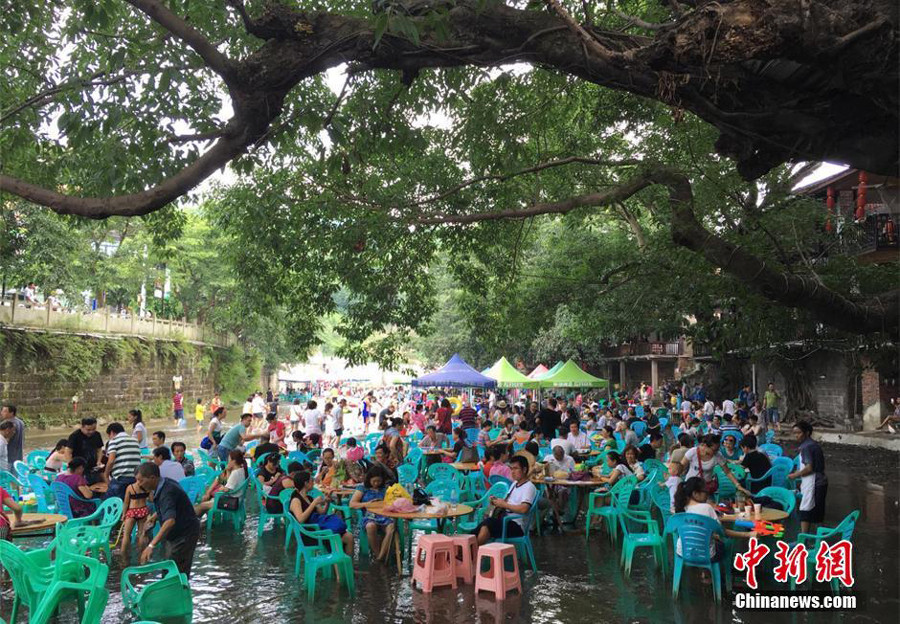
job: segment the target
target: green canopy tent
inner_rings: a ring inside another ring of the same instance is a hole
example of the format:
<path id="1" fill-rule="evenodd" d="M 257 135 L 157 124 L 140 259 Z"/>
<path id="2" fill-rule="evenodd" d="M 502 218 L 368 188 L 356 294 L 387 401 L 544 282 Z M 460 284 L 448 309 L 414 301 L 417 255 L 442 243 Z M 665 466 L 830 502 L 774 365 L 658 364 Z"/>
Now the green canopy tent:
<path id="1" fill-rule="evenodd" d="M 541 388 L 600 388 L 608 386 L 608 381 L 594 376 L 584 371 L 576 364 L 571 360 L 569 360 L 557 370 L 542 376 L 539 383 Z"/>
<path id="2" fill-rule="evenodd" d="M 542 380 L 557 373 L 564 365 L 564 362 L 558 361 L 555 365 L 546 372 L 536 378 L 539 380 Z"/>
<path id="3" fill-rule="evenodd" d="M 529 378 L 517 370 L 505 357 L 501 357 L 493 366 L 482 372 L 487 376 L 497 380 L 497 386 L 501 388 L 538 388 L 540 382 Z"/>

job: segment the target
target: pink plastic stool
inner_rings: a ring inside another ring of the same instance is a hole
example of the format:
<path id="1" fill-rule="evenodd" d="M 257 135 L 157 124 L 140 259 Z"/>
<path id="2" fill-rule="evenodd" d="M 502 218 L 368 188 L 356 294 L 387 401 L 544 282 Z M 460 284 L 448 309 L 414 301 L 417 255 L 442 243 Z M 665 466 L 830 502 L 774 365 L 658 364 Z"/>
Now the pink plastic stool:
<path id="1" fill-rule="evenodd" d="M 492 543 L 481 546 L 478 550 L 477 569 L 475 584 L 476 595 L 483 590 L 493 592 L 496 599 L 504 600 L 508 591 L 515 589 L 521 594 L 522 590 L 516 551 L 514 545 L 499 543 Z M 512 564 L 512 570 L 506 570 L 505 562 L 511 558 Z M 483 564 L 487 560 L 490 566 L 485 570 Z"/>
<path id="2" fill-rule="evenodd" d="M 478 547 L 475 535 L 455 535 L 451 537 L 454 548 L 454 566 L 456 578 L 461 579 L 464 583 L 473 584 L 475 576 L 475 563 Z"/>
<path id="3" fill-rule="evenodd" d="M 424 592 L 431 593 L 435 586 L 450 585 L 453 589 L 457 588 L 456 574 L 454 568 L 454 544 L 452 538 L 438 534 L 422 535 L 418 541 L 412 578 L 413 588 L 418 580 Z"/>

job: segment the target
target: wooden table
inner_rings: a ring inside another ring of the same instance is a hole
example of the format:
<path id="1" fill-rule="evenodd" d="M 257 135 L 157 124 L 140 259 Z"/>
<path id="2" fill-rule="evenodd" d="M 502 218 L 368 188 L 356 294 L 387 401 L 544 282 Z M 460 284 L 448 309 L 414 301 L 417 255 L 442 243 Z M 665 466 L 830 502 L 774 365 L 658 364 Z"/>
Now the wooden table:
<path id="1" fill-rule="evenodd" d="M 789 517 L 788 513 L 782 510 L 771 508 L 763 507 L 758 518 L 755 513 L 749 516 L 745 516 L 738 514 L 723 514 L 720 519 L 725 522 L 733 522 L 739 520 L 777 522 L 783 520 Z"/>
<path id="2" fill-rule="evenodd" d="M 42 533 L 51 534 L 56 525 L 66 521 L 67 517 L 61 514 L 43 513 L 24 513 L 22 517 L 23 521 L 39 521 L 39 523 L 31 524 L 27 526 L 12 526 L 11 533 L 12 536 L 28 536 Z M 11 524 L 14 517 L 13 513 L 7 513 L 6 515 Z"/>
<path id="3" fill-rule="evenodd" d="M 460 471 L 475 471 L 480 469 L 478 463 L 471 462 L 467 463 L 455 463 L 449 464 L 454 468 Z"/>
<path id="4" fill-rule="evenodd" d="M 446 519 L 462 517 L 471 513 L 474 511 L 473 507 L 463 504 L 458 504 L 454 510 L 448 506 L 446 512 L 438 514 L 422 511 L 407 513 L 387 511 L 383 509 L 385 505 L 383 501 L 376 501 L 366 504 L 367 511 L 390 518 L 405 522 L 408 530 L 408 522 L 411 520 L 429 520 L 434 519 L 438 520 L 438 529 L 441 533 L 443 528 L 443 523 Z M 400 532 L 395 530 L 394 541 L 394 547 L 398 571 L 402 573 L 402 552 L 400 540 Z"/>
<path id="5" fill-rule="evenodd" d="M 559 486 L 581 488 L 590 488 L 608 485 L 603 481 L 592 476 L 590 479 L 579 480 L 559 479 L 555 478 L 548 480 L 547 478 L 539 477 L 532 478 L 532 483 L 536 485 Z M 578 488 L 575 495 L 571 496 L 566 516 L 563 520 L 565 522 L 574 522 L 577 518 L 581 508 L 582 500 L 584 496 L 584 490 Z"/>

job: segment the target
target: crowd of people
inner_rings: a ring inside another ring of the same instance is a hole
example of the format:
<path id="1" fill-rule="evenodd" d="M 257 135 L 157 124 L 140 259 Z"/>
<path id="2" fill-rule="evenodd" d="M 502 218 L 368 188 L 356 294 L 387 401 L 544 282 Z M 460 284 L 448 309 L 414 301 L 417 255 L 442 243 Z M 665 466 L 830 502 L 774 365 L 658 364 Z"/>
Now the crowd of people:
<path id="1" fill-rule="evenodd" d="M 189 498 L 178 484 L 200 468 L 197 453 L 190 454 L 184 441 L 170 440 L 162 429 L 149 435 L 140 410 L 130 410 L 126 423 L 108 423 L 105 443 L 94 418 L 84 417 L 77 429 L 54 445 L 44 467 L 81 498 L 70 501 L 74 516 L 91 514 L 96 498 L 115 496 L 124 499 L 122 552 L 129 550 L 131 530 L 137 524 L 141 562 L 149 560 L 156 545 L 165 542 L 167 555 L 188 575 L 204 515 L 219 501 L 241 491 L 247 479 L 256 479 L 266 496 L 266 511 L 281 514 L 280 494 L 291 490 L 289 511 L 299 522 L 317 524 L 340 535 L 345 551 L 353 552 L 354 538 L 345 518 L 331 511 L 334 487 L 356 487 L 348 508 L 364 510 L 361 525 L 375 558 L 386 559 L 394 531 L 394 520 L 368 510 L 367 504 L 383 499 L 387 488 L 399 481 L 398 469 L 410 451 L 411 434 L 416 434 L 417 448 L 429 452 L 425 462 L 477 462 L 486 484 L 499 475 L 510 482 L 510 494 L 490 502 L 497 510 L 525 514 L 536 499 L 535 478 L 575 473 L 589 450 L 604 451 L 607 469 L 600 479 L 608 488 L 627 475 L 643 481 L 650 472 L 644 465 L 651 460 L 664 463 L 667 469 L 660 481 L 669 489 L 672 509 L 708 514 L 704 497 L 715 491 L 718 467 L 738 492 L 750 498 L 766 484 L 763 479 L 745 487 L 731 471 L 738 464 L 756 480 L 765 475 L 772 464 L 759 447 L 768 427 L 778 427 L 778 394 L 771 383 L 761 403 L 743 389 L 737 399 L 713 403 L 699 384 L 693 388 L 665 389 L 665 404 L 652 406 L 653 390 L 644 384 L 633 393 L 618 392 L 608 399 L 578 394 L 539 400 L 522 390 L 503 396 L 490 392 L 478 397 L 401 389 L 373 390 L 358 398 L 328 396 L 320 409 L 318 400 L 294 401 L 279 415 L 276 396 L 257 393 L 248 397 L 235 424 L 227 426 L 228 410 L 217 394 L 208 406 L 199 400 L 195 412 L 199 432 L 206 432 L 199 447 L 208 450 L 219 473 L 196 501 Z M 799 508 L 804 531 L 822 520 L 827 489 L 824 457 L 808 423 L 798 421 L 793 428 L 801 449 L 799 467 L 789 477 L 799 480 L 802 496 Z M 9 465 L 22 458 L 22 424 L 13 405 L 2 407 L 2 459 Z M 565 509 L 572 494 L 565 485 L 552 486 L 547 501 L 551 530 L 563 530 Z M 493 516 L 485 519 L 475 530 L 479 544 L 498 537 L 502 524 Z M 316 466 L 294 460 L 283 469 L 282 455 L 317 451 Z M 178 425 L 183 419 L 184 400 L 179 391 L 173 400 L 173 418 Z M 374 428 L 381 435 L 371 455 L 363 446 L 364 436 Z M 511 537 L 525 530 L 521 520 L 506 529 Z M 354 420 L 357 437 L 346 435 L 345 420 Z M 248 463 L 265 455 L 266 459 L 252 471 Z M 152 536 L 145 530 L 159 522 L 159 528 Z"/>

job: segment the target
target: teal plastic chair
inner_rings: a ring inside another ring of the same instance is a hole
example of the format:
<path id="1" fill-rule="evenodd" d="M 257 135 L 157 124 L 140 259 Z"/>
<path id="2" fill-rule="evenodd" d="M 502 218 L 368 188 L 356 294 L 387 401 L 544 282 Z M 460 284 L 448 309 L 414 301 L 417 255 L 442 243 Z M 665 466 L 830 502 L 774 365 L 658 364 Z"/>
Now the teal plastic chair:
<path id="1" fill-rule="evenodd" d="M 31 474 L 29 477 L 29 484 L 37 502 L 37 509 L 39 513 L 56 513 L 56 504 L 50 486 L 37 474 Z"/>
<path id="2" fill-rule="evenodd" d="M 196 504 L 202 496 L 208 486 L 206 475 L 196 475 L 184 478 L 178 483 L 186 493 L 191 504 Z"/>
<path id="3" fill-rule="evenodd" d="M 792 515 L 796 505 L 796 498 L 793 492 L 783 487 L 771 486 L 758 491 L 754 496 L 765 496 L 780 503 L 783 509 L 789 516 Z"/>
<path id="4" fill-rule="evenodd" d="M 660 479 L 658 469 L 654 467 L 645 470 L 645 475 L 644 479 L 638 482 L 636 486 L 636 490 L 639 494 L 639 499 L 638 503 L 635 507 L 643 511 L 649 511 L 652 507 L 652 502 L 650 496 L 650 490 L 655 487 Z"/>
<path id="5" fill-rule="evenodd" d="M 774 440 L 775 436 L 775 431 L 773 430 L 768 430 L 765 434 L 765 443 L 770 444 L 772 444 Z"/>
<path id="6" fill-rule="evenodd" d="M 313 466 L 314 462 L 310 460 L 306 453 L 299 451 L 293 451 L 288 453 L 287 459 L 287 463 L 298 462 L 310 465 L 308 466 Z"/>
<path id="7" fill-rule="evenodd" d="M 530 564 L 532 570 L 536 572 L 537 568 L 532 545 L 530 539 L 530 530 L 537 515 L 539 503 L 542 495 L 539 489 L 534 500 L 526 514 L 517 514 L 509 513 L 503 516 L 502 523 L 502 533 L 500 539 L 495 541 L 514 545 L 519 553 L 520 559 L 527 560 Z M 524 535 L 521 537 L 513 537 L 508 534 L 509 523 L 517 519 L 523 519 L 523 531 Z"/>
<path id="8" fill-rule="evenodd" d="M 45 450 L 36 450 L 30 452 L 26 457 L 26 462 L 29 467 L 37 471 L 40 471 L 44 470 L 46 462 L 50 455 L 50 452 Z"/>
<path id="9" fill-rule="evenodd" d="M 441 463 L 435 463 L 428 467 L 426 475 L 427 474 L 428 481 L 447 480 L 453 480 L 457 485 L 462 486 L 463 482 L 463 477 L 461 472 L 449 464 Z"/>
<path id="10" fill-rule="evenodd" d="M 775 464 L 773 463 L 772 467 L 764 474 L 758 478 L 754 478 L 748 475 L 745 480 L 748 487 L 753 484 L 765 481 L 771 479 L 771 486 L 782 488 L 786 487 L 788 483 L 787 475 L 792 471 L 792 467 L 783 463 Z M 778 458 L 782 460 L 787 458 Z"/>
<path id="11" fill-rule="evenodd" d="M 654 507 L 659 511 L 662 521 L 662 525 L 664 528 L 668 519 L 672 514 L 671 501 L 669 489 L 662 485 L 658 484 L 651 488 L 649 492 Z"/>
<path id="12" fill-rule="evenodd" d="M 249 477 L 233 492 L 218 491 L 214 496 L 212 508 L 207 512 L 207 539 L 209 539 L 216 518 L 230 518 L 236 531 L 242 531 L 246 518 L 246 511 L 245 496 L 250 481 Z M 219 509 L 219 501 L 224 496 L 232 496 L 238 498 L 238 508 L 234 510 Z"/>
<path id="13" fill-rule="evenodd" d="M 632 423 L 631 428 L 639 438 L 643 438 L 645 436 L 646 428 L 646 423 L 642 421 L 639 421 Z"/>
<path id="14" fill-rule="evenodd" d="M 719 502 L 725 500 L 732 500 L 736 497 L 737 491 L 736 487 L 726 475 L 721 466 L 716 465 L 713 470 L 718 482 L 718 488 L 714 495 L 714 501 Z"/>
<path id="15" fill-rule="evenodd" d="M 665 480 L 668 476 L 668 469 L 665 463 L 656 459 L 649 459 L 642 462 L 643 468 L 648 474 L 652 471 L 656 470 L 656 480 Z"/>
<path id="16" fill-rule="evenodd" d="M 108 577 L 109 567 L 96 560 L 71 553 L 61 552 L 59 556 L 61 566 L 78 566 L 85 571 L 79 580 L 55 578 L 47 589 L 29 620 L 30 624 L 48 624 L 51 619 L 55 620 L 62 602 L 70 599 L 74 595 L 78 601 L 81 624 L 96 624 L 100 622 L 109 598 L 109 593 L 105 586 Z"/>
<path id="17" fill-rule="evenodd" d="M 490 506 L 490 497 L 506 498 L 509 488 L 508 484 L 504 483 L 497 483 L 492 485 L 482 497 L 469 503 L 473 508 L 473 512 L 463 520 L 459 521 L 457 526 L 461 532 L 470 533 L 474 531 L 484 518 L 484 515 Z"/>
<path id="18" fill-rule="evenodd" d="M 267 510 L 266 506 L 267 500 L 280 501 L 280 497 L 273 497 L 266 495 L 261 484 L 258 479 L 253 479 L 252 484 L 259 509 L 257 536 L 258 538 L 262 536 L 266 525 L 269 519 L 273 519 L 277 525 L 283 521 L 283 513 L 272 513 Z"/>
<path id="19" fill-rule="evenodd" d="M 767 443 L 759 445 L 759 450 L 767 455 L 772 459 L 783 456 L 783 451 L 782 447 L 777 444 L 771 443 Z"/>
<path id="20" fill-rule="evenodd" d="M 859 509 L 848 514 L 835 528 L 818 527 L 815 533 L 798 533 L 796 543 L 792 547 L 798 543 L 804 544 L 808 551 L 807 564 L 808 570 L 815 570 L 816 555 L 823 542 L 833 543 L 842 540 L 851 541 L 860 513 Z M 840 590 L 839 579 L 832 579 L 830 584 L 833 592 L 837 594 Z M 795 589 L 796 583 L 792 576 L 790 583 L 791 590 Z M 809 574 L 810 580 L 816 576 L 813 574 Z"/>
<path id="21" fill-rule="evenodd" d="M 634 551 L 641 547 L 647 547 L 652 549 L 656 565 L 665 573 L 666 563 L 666 546 L 665 539 L 661 534 L 656 520 L 652 518 L 649 512 L 627 509 L 621 513 L 620 519 L 624 537 L 620 563 L 624 568 L 626 577 L 630 576 Z M 646 529 L 642 532 L 634 531 L 630 528 L 629 523 L 635 523 Z"/>
<path id="22" fill-rule="evenodd" d="M 322 530 L 317 525 L 300 523 L 289 512 L 284 516 L 298 536 L 295 560 L 294 574 L 300 576 L 301 562 L 303 566 L 303 574 L 307 588 L 308 600 L 313 601 L 315 592 L 316 580 L 319 570 L 323 570 L 323 578 L 330 578 L 332 568 L 336 567 L 351 595 L 355 594 L 355 586 L 352 561 L 343 551 L 340 536 L 329 530 Z M 304 543 L 304 536 L 312 543 Z"/>
<path id="23" fill-rule="evenodd" d="M 730 562 L 726 556 L 719 562 L 712 562 L 710 555 L 710 544 L 715 534 L 724 540 L 725 536 L 724 530 L 719 523 L 708 517 L 690 513 L 675 513 L 667 521 L 665 530 L 666 534 L 673 533 L 681 545 L 681 555 L 676 548 L 673 575 L 672 590 L 674 598 L 678 598 L 683 567 L 696 567 L 709 570 L 712 576 L 714 597 L 717 603 L 722 601 L 722 579 L 721 568 L 724 561 L 727 566 Z"/>
<path id="24" fill-rule="evenodd" d="M 55 480 L 50 486 L 59 512 L 64 515 L 70 520 L 75 518 L 71 508 L 71 499 L 79 501 L 99 507 L 100 501 L 97 499 L 87 499 L 80 496 L 64 483 Z"/>
<path id="25" fill-rule="evenodd" d="M 292 488 L 280 491 L 278 497 L 282 507 L 282 520 L 285 526 L 285 549 L 289 548 L 291 537 L 293 537 L 299 541 L 299 532 L 295 527 L 300 523 L 291 523 L 290 520 L 294 518 L 289 509 L 292 496 L 296 490 Z"/>
<path id="26" fill-rule="evenodd" d="M 632 475 L 619 478 L 606 495 L 597 491 L 590 494 L 586 511 L 586 521 L 585 525 L 586 535 L 586 541 L 589 540 L 591 520 L 593 516 L 597 516 L 606 524 L 611 542 L 616 543 L 618 539 L 618 530 L 620 522 L 620 516 L 623 511 L 628 509 L 630 497 L 637 484 L 637 479 Z M 606 496 L 610 496 L 610 504 L 605 506 L 595 506 L 595 501 Z"/>
<path id="27" fill-rule="evenodd" d="M 397 467 L 398 476 L 400 484 L 404 486 L 408 490 L 415 485 L 418 475 L 418 471 L 417 467 L 409 464 L 402 464 Z"/>
<path id="28" fill-rule="evenodd" d="M 121 593 L 124 607 L 140 620 L 165 620 L 174 619 L 190 622 L 193 614 L 191 589 L 186 575 L 179 573 L 175 562 L 170 559 L 145 565 L 127 568 L 121 572 Z M 136 577 L 158 573 L 162 573 L 160 577 L 137 586 Z"/>

